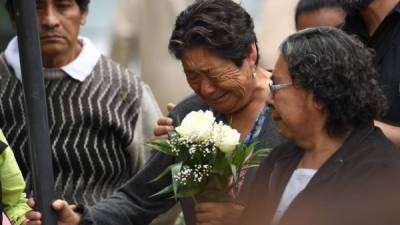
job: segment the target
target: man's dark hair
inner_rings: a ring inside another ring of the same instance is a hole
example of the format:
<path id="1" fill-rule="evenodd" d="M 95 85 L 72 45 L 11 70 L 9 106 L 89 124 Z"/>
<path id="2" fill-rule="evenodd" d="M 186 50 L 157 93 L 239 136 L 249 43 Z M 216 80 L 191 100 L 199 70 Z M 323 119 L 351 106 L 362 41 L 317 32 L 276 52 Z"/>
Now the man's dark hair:
<path id="1" fill-rule="evenodd" d="M 294 85 L 312 93 L 316 102 L 322 104 L 328 113 L 325 129 L 330 136 L 340 136 L 349 130 L 358 126 L 371 122 L 375 118 L 381 115 L 386 107 L 386 100 L 377 82 L 377 73 L 373 65 L 373 54 L 358 40 L 335 28 L 323 27 L 325 28 L 310 28 L 296 33 L 288 37 L 282 44 L 280 48 L 281 53 L 288 64 L 288 69 Z"/>
<path id="2" fill-rule="evenodd" d="M 357 15 L 367 8 L 374 0 L 337 0 L 339 3 L 344 9 L 348 15 L 353 15 L 351 16 Z"/>
<path id="3" fill-rule="evenodd" d="M 16 16 L 15 15 L 15 0 L 6 0 L 5 7 L 5 8 L 12 17 Z M 88 6 L 90 2 L 90 0 L 75 0 L 79 7 L 82 12 L 87 13 L 88 11 Z"/>
<path id="4" fill-rule="evenodd" d="M 297 5 L 296 7 L 295 14 L 295 18 L 296 26 L 298 21 L 299 17 L 302 13 L 307 13 L 316 11 L 322 9 L 335 9 L 344 11 L 343 9 L 337 0 L 300 0 Z"/>
<path id="5" fill-rule="evenodd" d="M 234 63 L 237 67 L 241 67 L 245 58 L 247 57 L 250 51 L 250 47 L 252 43 L 256 43 L 257 51 L 257 56 L 256 65 L 258 62 L 258 49 L 256 36 L 254 30 L 254 24 L 250 15 L 238 4 L 230 0 L 197 0 L 179 15 L 176 20 L 175 27 L 172 33 L 169 43 L 169 50 L 177 59 L 181 59 L 183 50 L 196 47 L 203 47 L 223 58 L 228 59 Z"/>

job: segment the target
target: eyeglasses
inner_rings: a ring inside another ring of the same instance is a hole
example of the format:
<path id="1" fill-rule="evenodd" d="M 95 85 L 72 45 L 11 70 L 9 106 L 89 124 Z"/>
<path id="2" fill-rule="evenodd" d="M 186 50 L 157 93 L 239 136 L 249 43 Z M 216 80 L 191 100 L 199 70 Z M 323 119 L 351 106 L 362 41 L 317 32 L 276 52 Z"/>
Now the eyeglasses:
<path id="1" fill-rule="evenodd" d="M 270 89 L 270 93 L 273 97 L 277 91 L 284 88 L 291 87 L 289 86 L 293 85 L 293 83 L 277 84 L 272 84 L 270 83 L 269 85 Z"/>

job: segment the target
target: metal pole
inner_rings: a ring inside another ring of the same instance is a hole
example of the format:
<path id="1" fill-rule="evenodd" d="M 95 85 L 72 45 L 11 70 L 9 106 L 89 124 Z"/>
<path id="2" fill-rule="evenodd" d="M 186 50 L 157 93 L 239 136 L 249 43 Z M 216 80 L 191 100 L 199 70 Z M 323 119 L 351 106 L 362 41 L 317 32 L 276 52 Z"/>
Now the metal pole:
<path id="1" fill-rule="evenodd" d="M 16 12 L 17 32 L 21 65 L 22 78 L 25 100 L 25 113 L 27 120 L 28 135 L 30 150 L 31 166 L 34 194 L 37 210 L 42 213 L 42 225 L 57 225 L 57 216 L 51 208 L 51 203 L 54 199 L 54 179 L 52 163 L 52 158 L 49 133 L 47 111 L 44 81 L 43 79 L 42 62 L 39 39 L 37 24 L 36 4 L 36 0 L 16 0 Z"/>

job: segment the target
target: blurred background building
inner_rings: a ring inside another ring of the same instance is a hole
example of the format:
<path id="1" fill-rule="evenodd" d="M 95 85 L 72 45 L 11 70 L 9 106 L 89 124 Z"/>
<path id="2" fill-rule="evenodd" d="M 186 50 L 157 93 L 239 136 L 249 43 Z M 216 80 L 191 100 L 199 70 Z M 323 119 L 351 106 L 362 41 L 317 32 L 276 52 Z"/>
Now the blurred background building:
<path id="1" fill-rule="evenodd" d="M 278 57 L 278 48 L 280 43 L 289 35 L 295 31 L 295 20 L 294 15 L 296 6 L 299 0 L 260 0 L 263 2 L 261 6 L 261 15 L 259 16 L 257 34 L 259 39 L 260 57 L 260 65 L 267 69 L 273 69 L 274 64 Z"/>

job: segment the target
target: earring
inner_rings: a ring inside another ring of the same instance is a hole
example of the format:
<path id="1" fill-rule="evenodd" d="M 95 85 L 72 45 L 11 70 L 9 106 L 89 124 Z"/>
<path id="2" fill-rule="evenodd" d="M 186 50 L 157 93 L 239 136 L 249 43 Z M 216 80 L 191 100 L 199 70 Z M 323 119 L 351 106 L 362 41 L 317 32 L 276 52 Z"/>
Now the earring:
<path id="1" fill-rule="evenodd" d="M 256 76 L 256 67 L 255 65 L 252 69 L 252 77 L 255 78 Z"/>

